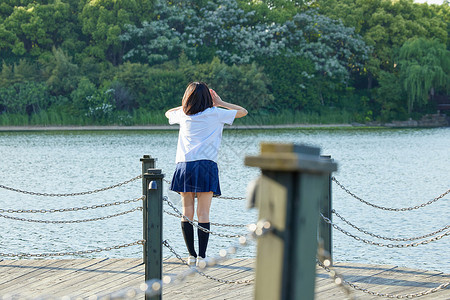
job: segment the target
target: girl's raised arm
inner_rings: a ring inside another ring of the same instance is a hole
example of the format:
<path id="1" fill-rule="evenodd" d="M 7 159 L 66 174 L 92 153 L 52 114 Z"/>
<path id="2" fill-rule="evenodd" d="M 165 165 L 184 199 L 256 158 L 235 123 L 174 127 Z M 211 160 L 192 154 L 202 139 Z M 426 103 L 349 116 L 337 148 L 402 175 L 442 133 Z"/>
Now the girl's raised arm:
<path id="1" fill-rule="evenodd" d="M 221 107 L 233 110 L 237 110 L 236 117 L 234 118 L 240 118 L 246 116 L 249 112 L 244 108 L 238 105 L 230 103 L 223 101 L 220 97 L 215 91 L 211 89 L 210 92 L 212 97 L 213 103 L 214 106 Z"/>
<path id="2" fill-rule="evenodd" d="M 166 118 L 170 119 L 169 118 L 169 113 L 176 110 L 182 109 L 182 106 L 178 106 L 180 107 L 176 107 L 168 110 L 168 112 L 167 110 L 165 114 Z"/>

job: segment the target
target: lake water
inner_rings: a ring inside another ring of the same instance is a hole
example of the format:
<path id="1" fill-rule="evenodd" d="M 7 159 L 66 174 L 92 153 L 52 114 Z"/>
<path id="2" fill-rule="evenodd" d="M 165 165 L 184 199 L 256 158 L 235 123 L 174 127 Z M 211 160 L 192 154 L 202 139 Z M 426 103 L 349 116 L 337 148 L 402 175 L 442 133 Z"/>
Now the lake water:
<path id="1" fill-rule="evenodd" d="M 384 206 L 395 207 L 409 207 L 426 202 L 442 194 L 450 188 L 450 128 L 433 129 L 301 129 L 279 130 L 241 130 L 229 129 L 224 132 L 219 165 L 223 196 L 245 196 L 247 183 L 259 176 L 259 169 L 243 166 L 244 156 L 258 154 L 260 141 L 304 143 L 321 147 L 323 154 L 331 155 L 338 164 L 338 171 L 333 175 L 354 193 L 365 200 Z M 80 192 L 105 187 L 133 178 L 141 173 L 140 159 L 145 153 L 157 158 L 157 165 L 170 181 L 174 169 L 177 135 L 175 131 L 62 131 L 58 132 L 0 132 L 0 184 L 28 191 L 55 193 Z M 77 224 L 48 224 L 32 223 L 0 218 L 0 253 L 36 253 L 78 251 L 127 243 L 142 239 L 142 212 L 134 212 L 113 219 Z M 363 204 L 350 196 L 333 183 L 333 205 L 337 212 L 356 225 L 376 234 L 391 237 L 405 237 L 418 236 L 432 232 L 450 224 L 449 203 L 450 195 L 419 210 L 404 212 L 382 211 Z M 333 230 L 334 260 L 379 264 L 389 264 L 421 269 L 438 270 L 450 273 L 450 236 L 426 245 L 401 249 L 383 248 L 362 243 Z M 58 198 L 31 196 L 0 189 L 0 209 L 45 209 L 78 207 L 137 198 L 141 196 L 141 180 L 104 192 L 86 196 Z M 244 224 L 256 222 L 257 210 L 247 210 L 246 201 L 214 199 L 210 221 L 231 224 Z M 116 213 L 137 207 L 138 202 L 125 205 L 79 212 L 36 214 L 14 214 L 19 217 L 50 220 L 70 220 L 92 218 Z M 187 254 L 182 240 L 179 219 L 164 214 L 164 237 L 183 257 Z M 83 255 L 76 257 L 141 257 L 142 246 L 134 246 L 113 251 Z M 236 242 L 232 239 L 211 236 L 207 255 L 217 255 L 219 250 Z M 240 228 L 212 227 L 212 231 L 230 234 L 246 233 Z M 356 231 L 334 218 L 337 224 L 356 235 L 374 241 L 383 242 Z M 164 194 L 180 208 L 179 196 L 167 190 L 167 183 Z M 237 257 L 255 256 L 255 246 L 251 245 Z M 164 256 L 171 256 L 170 251 L 164 250 Z"/>

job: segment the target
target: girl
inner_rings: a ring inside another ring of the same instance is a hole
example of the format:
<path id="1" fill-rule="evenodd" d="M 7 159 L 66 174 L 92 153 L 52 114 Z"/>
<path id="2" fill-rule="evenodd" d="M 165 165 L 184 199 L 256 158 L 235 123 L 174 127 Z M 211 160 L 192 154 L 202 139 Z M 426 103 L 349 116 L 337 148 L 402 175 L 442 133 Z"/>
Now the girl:
<path id="1" fill-rule="evenodd" d="M 176 169 L 173 176 L 170 189 L 181 194 L 183 210 L 183 214 L 192 221 L 194 217 L 194 198 L 197 197 L 197 215 L 200 226 L 210 230 L 209 212 L 213 195 L 217 196 L 221 194 L 218 175 L 217 161 L 219 149 L 222 137 L 223 124 L 232 124 L 235 118 L 240 118 L 247 115 L 247 110 L 240 106 L 225 102 L 221 99 L 215 91 L 209 89 L 204 82 L 193 82 L 188 85 L 182 99 L 182 106 L 170 109 L 164 114 L 169 120 L 169 124 L 180 124 L 179 134 L 176 157 Z M 186 218 L 182 217 L 181 226 L 185 242 L 189 253 L 188 264 L 192 265 L 201 262 L 206 256 L 206 250 L 210 234 L 198 229 L 199 254 L 194 250 L 194 232 L 193 227 Z M 222 109 L 217 107 L 227 108 Z"/>

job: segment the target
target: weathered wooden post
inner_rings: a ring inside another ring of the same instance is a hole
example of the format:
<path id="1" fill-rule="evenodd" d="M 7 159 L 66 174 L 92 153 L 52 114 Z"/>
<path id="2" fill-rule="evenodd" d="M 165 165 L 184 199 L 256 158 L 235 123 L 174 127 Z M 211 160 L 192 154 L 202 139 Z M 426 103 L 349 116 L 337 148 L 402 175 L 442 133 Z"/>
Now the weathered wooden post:
<path id="1" fill-rule="evenodd" d="M 145 181 L 146 193 L 146 199 L 145 206 L 143 206 L 143 211 L 145 223 L 144 224 L 144 237 L 145 241 L 144 246 L 145 282 L 151 279 L 162 279 L 162 240 L 163 196 L 163 182 L 164 174 L 158 169 L 151 168 L 146 170 L 143 176 Z M 161 294 L 153 297 L 146 296 L 145 299 L 150 299 L 154 300 L 162 298 Z"/>
<path id="2" fill-rule="evenodd" d="M 331 262 L 332 260 L 332 226 L 320 217 L 319 220 L 319 239 L 323 244 L 323 249 L 330 257 Z M 325 193 L 320 202 L 320 213 L 325 217 L 332 220 L 332 183 L 331 178 L 332 176 L 330 172 L 328 175 L 328 180 L 325 182 L 326 186 L 324 189 Z M 321 158 L 329 162 L 335 161 L 328 155 L 322 155 Z"/>
<path id="3" fill-rule="evenodd" d="M 145 240 L 147 236 L 147 214 L 146 210 L 147 206 L 147 196 L 148 182 L 147 184 L 145 177 L 144 179 L 144 174 L 148 172 L 146 171 L 151 168 L 151 169 L 155 168 L 155 163 L 157 159 L 153 158 L 149 155 L 144 155 L 140 160 L 142 163 L 142 186 L 143 190 L 142 195 L 144 196 L 143 203 L 143 239 Z M 146 253 L 146 247 L 144 243 L 143 248 L 143 260 L 145 263 Z"/>
<path id="4" fill-rule="evenodd" d="M 271 232 L 259 238 L 257 244 L 255 299 L 259 300 L 286 299 L 302 299 L 309 300 L 314 299 L 314 293 L 319 213 L 319 207 L 321 200 L 324 196 L 329 174 L 337 169 L 337 164 L 320 158 L 320 148 L 291 144 L 266 144 L 262 143 L 260 156 L 247 156 L 244 163 L 249 166 L 260 167 L 263 172 L 255 188 L 255 204 L 259 209 L 259 219 L 271 222 Z"/>

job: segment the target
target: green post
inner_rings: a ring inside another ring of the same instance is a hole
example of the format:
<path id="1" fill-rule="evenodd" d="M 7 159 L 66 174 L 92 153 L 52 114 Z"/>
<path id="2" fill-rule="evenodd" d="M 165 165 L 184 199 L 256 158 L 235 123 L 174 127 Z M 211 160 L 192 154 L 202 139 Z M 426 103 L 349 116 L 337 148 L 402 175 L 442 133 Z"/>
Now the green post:
<path id="1" fill-rule="evenodd" d="M 146 211 L 147 203 L 147 196 L 148 182 L 147 184 L 145 177 L 144 179 L 144 174 L 148 172 L 146 170 L 155 168 L 155 166 L 156 158 L 153 158 L 149 155 L 143 155 L 143 156 L 140 160 L 142 163 L 142 190 L 143 188 L 142 195 L 144 196 L 143 203 L 143 239 L 145 240 L 147 236 L 147 226 L 146 228 L 147 220 L 147 215 Z M 144 244 L 143 247 L 143 259 L 145 263 L 146 252 L 146 248 Z"/>
<path id="2" fill-rule="evenodd" d="M 146 205 L 143 209 L 146 221 L 145 228 L 146 236 L 144 237 L 145 241 L 144 245 L 145 249 L 144 253 L 145 253 L 144 261 L 145 267 L 145 281 L 152 279 L 162 279 L 162 235 L 163 201 L 163 182 L 164 174 L 162 174 L 160 169 L 148 169 L 144 175 L 145 183 L 147 188 L 146 195 L 147 200 Z M 146 296 L 145 299 L 158 300 L 162 299 L 162 292 L 160 295 L 152 297 Z"/>
<path id="3" fill-rule="evenodd" d="M 319 205 L 325 193 L 326 182 L 329 174 L 337 169 L 336 164 L 320 158 L 320 148 L 291 144 L 261 144 L 261 154 L 257 156 L 248 156 L 245 160 L 246 165 L 261 168 L 262 174 L 255 188 L 255 204 L 259 209 L 259 220 L 268 220 L 271 224 L 271 232 L 257 239 L 257 248 L 255 290 L 255 299 L 274 300 L 289 300 L 293 299 L 308 300 L 314 299 L 314 292 L 319 216 Z"/>
<path id="4" fill-rule="evenodd" d="M 323 216 L 328 218 L 328 219 L 332 220 L 332 187 L 331 174 L 326 174 L 327 179 L 325 183 L 326 185 L 324 189 L 324 196 L 321 200 L 320 205 L 320 212 Z M 319 221 L 319 239 L 323 244 L 323 249 L 327 252 L 330 257 L 331 262 L 332 260 L 332 228 L 331 224 L 327 223 L 320 216 Z M 322 155 L 321 158 L 332 163 L 333 159 L 328 155 Z"/>

